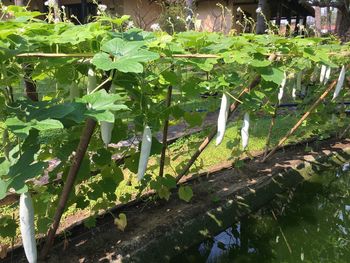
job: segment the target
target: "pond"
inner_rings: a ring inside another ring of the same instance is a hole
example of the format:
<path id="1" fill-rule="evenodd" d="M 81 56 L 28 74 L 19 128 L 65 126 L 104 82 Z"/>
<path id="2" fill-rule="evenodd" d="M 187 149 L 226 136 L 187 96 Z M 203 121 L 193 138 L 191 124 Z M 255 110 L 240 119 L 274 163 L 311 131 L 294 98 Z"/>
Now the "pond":
<path id="1" fill-rule="evenodd" d="M 210 240 L 206 240 L 173 259 L 172 262 L 328 262 L 350 262 L 350 165 L 346 163 L 343 167 L 324 172 L 301 184 L 294 190 L 279 196 L 265 208 L 244 218 Z"/>

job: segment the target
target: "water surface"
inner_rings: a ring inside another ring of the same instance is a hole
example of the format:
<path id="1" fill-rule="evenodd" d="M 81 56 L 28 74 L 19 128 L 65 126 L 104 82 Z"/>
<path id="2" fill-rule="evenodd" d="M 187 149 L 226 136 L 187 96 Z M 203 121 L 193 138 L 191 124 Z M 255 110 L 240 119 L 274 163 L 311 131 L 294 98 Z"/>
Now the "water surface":
<path id="1" fill-rule="evenodd" d="M 211 240 L 207 240 L 195 246 L 172 260 L 175 262 L 307 262 L 350 262 L 350 174 L 348 163 L 339 169 L 333 169 L 316 176 L 310 181 L 302 183 L 293 191 L 280 195 L 263 209 L 234 223 L 230 228 L 216 236 Z"/>

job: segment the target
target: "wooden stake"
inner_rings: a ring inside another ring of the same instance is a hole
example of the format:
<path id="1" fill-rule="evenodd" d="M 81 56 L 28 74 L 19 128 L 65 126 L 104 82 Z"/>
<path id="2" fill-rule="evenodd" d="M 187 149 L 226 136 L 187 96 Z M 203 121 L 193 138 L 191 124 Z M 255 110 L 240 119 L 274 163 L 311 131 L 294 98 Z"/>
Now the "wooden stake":
<path id="1" fill-rule="evenodd" d="M 337 82 L 337 80 L 334 80 L 324 92 L 302 117 L 286 135 L 279 141 L 278 145 L 273 148 L 269 153 L 262 161 L 263 162 L 264 162 L 276 152 L 278 148 L 282 146 L 289 137 L 294 134 L 294 133 L 301 125 L 304 121 L 311 113 L 325 98 L 329 93 L 335 86 Z"/>
<path id="2" fill-rule="evenodd" d="M 164 170 L 166 154 L 167 146 L 167 138 L 169 123 L 169 117 L 167 116 L 164 123 L 163 133 L 162 144 L 162 148 L 160 162 L 159 176 L 162 177 L 164 174 Z M 166 107 L 169 108 L 171 104 L 172 90 L 172 86 L 169 86 L 168 89 L 167 97 L 166 102 Z"/>
<path id="3" fill-rule="evenodd" d="M 86 122 L 81 136 L 80 141 L 75 152 L 76 152 L 73 158 L 72 164 L 70 168 L 58 203 L 53 222 L 50 228 L 49 228 L 45 243 L 41 252 L 40 257 L 43 261 L 46 258 L 53 244 L 55 235 L 59 226 L 62 215 L 64 212 L 70 194 L 73 188 L 75 180 L 79 171 L 81 165 L 84 157 L 87 151 L 89 144 L 97 123 L 94 119 L 88 118 Z M 111 86 L 113 77 L 109 77 L 111 81 L 103 83 L 105 84 L 100 87 L 108 91 Z M 111 74 L 113 76 L 113 72 L 108 72 L 107 76 Z"/>
<path id="4" fill-rule="evenodd" d="M 91 138 L 97 123 L 94 119 L 87 119 L 83 132 L 81 136 L 79 144 L 76 150 L 76 154 L 75 155 L 62 191 L 57 208 L 55 213 L 53 222 L 48 232 L 45 243 L 41 252 L 40 258 L 44 260 L 47 256 L 53 244 L 55 235 L 60 223 L 61 218 L 68 200 L 69 196 L 74 185 L 75 180 L 88 147 Z"/>

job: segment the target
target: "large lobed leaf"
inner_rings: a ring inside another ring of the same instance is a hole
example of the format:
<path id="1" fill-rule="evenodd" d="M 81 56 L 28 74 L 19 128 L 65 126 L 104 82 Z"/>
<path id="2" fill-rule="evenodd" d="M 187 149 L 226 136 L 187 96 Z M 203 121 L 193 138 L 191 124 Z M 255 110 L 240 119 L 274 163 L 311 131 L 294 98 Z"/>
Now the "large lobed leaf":
<path id="1" fill-rule="evenodd" d="M 106 71 L 110 70 L 115 69 L 122 72 L 141 73 L 143 72 L 143 67 L 142 63 L 150 62 L 159 58 L 158 54 L 147 50 L 144 48 L 145 42 L 143 41 L 126 41 L 119 38 L 115 38 L 105 43 L 101 48 L 102 52 L 96 54 L 92 60 L 92 63 L 98 68 Z"/>

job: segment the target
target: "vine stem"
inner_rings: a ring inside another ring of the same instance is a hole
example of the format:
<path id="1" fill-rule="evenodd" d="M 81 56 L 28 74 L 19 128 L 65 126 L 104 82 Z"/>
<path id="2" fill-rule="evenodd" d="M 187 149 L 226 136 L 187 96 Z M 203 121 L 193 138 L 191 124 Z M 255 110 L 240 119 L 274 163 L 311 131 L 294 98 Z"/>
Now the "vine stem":
<path id="1" fill-rule="evenodd" d="M 162 144 L 162 148 L 160 161 L 159 176 L 162 177 L 163 177 L 164 173 L 165 160 L 166 156 L 167 144 L 167 138 L 169 123 L 169 116 L 167 116 L 164 123 L 163 133 Z M 168 89 L 166 103 L 166 108 L 169 108 L 171 104 L 172 92 L 172 86 L 169 86 Z"/>
<path id="2" fill-rule="evenodd" d="M 269 158 L 276 152 L 278 148 L 282 146 L 290 136 L 294 134 L 295 132 L 301 125 L 310 115 L 313 110 L 322 102 L 332 89 L 336 86 L 337 80 L 334 80 L 324 92 L 314 103 L 308 110 L 300 119 L 288 132 L 271 151 L 267 154 L 265 158 L 263 158 L 262 162 L 264 162 Z"/>

